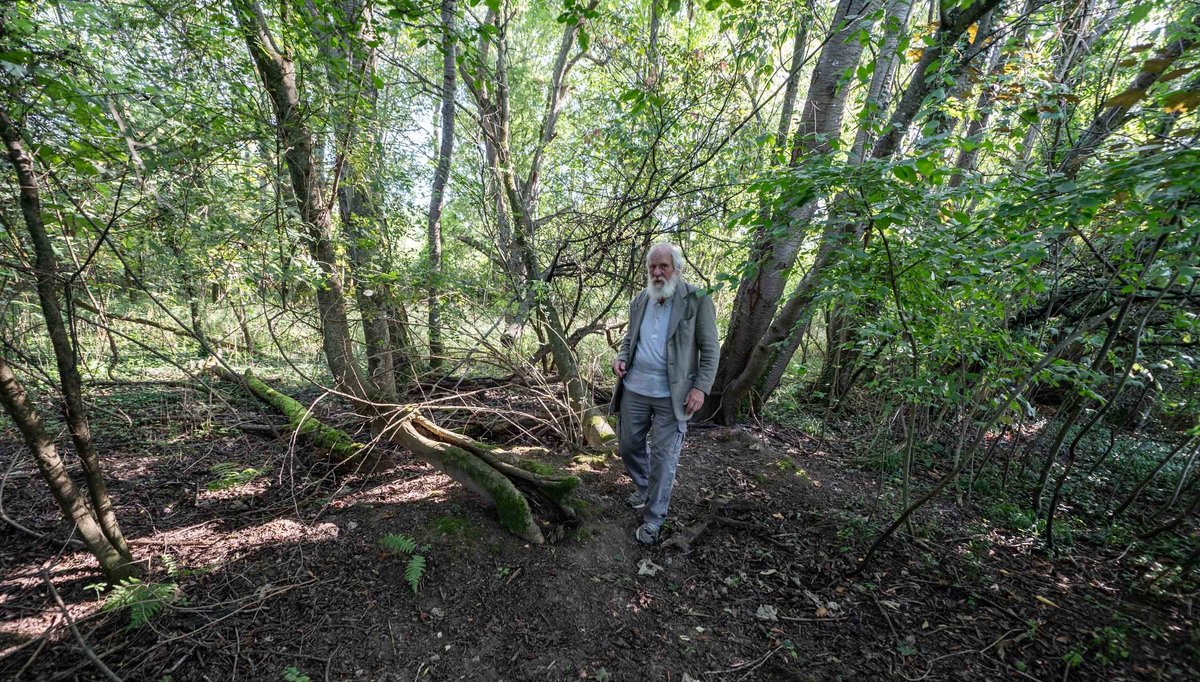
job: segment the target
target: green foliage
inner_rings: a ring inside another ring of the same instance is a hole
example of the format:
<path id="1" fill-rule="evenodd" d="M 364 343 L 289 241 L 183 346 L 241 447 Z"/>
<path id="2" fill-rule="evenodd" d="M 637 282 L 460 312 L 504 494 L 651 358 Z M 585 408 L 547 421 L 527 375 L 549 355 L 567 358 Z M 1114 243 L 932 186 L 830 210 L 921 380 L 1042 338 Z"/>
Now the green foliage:
<path id="1" fill-rule="evenodd" d="M 290 666 L 282 672 L 282 678 L 287 682 L 311 682 L 311 678 L 307 675 L 303 674 L 294 666 Z"/>
<path id="2" fill-rule="evenodd" d="M 409 559 L 405 568 L 404 575 L 414 594 L 418 592 L 420 582 L 424 574 L 426 567 L 426 558 L 422 555 L 413 554 Z"/>
<path id="3" fill-rule="evenodd" d="M 230 462 L 223 462 L 210 466 L 210 473 L 214 474 L 217 478 L 207 484 L 207 489 L 211 491 L 225 490 L 245 485 L 262 474 L 259 470 L 249 467 L 242 468 L 238 463 Z"/>
<path id="4" fill-rule="evenodd" d="M 992 505 L 985 513 L 985 517 L 996 525 L 1009 530 L 1018 531 L 1029 529 L 1034 523 L 1031 513 L 1014 502 L 1010 501 L 1001 501 Z"/>
<path id="5" fill-rule="evenodd" d="M 427 561 L 424 555 L 415 553 L 419 551 L 428 551 L 428 546 L 420 545 L 412 538 L 404 535 L 388 534 L 381 538 L 378 543 L 384 550 L 397 555 L 410 555 L 406 564 L 404 572 L 405 579 L 415 595 L 418 591 L 420 584 L 426 570 Z"/>
<path id="6" fill-rule="evenodd" d="M 1101 627 L 1092 630 L 1092 647 L 1095 651 L 1094 655 L 1097 661 L 1106 667 L 1121 660 L 1129 657 L 1130 653 L 1126 628 L 1122 625 Z"/>
<path id="7" fill-rule="evenodd" d="M 404 535 L 388 534 L 381 538 L 378 542 L 381 547 L 387 551 L 398 554 L 410 554 L 416 551 L 417 547 L 416 541 L 410 537 Z"/>
<path id="8" fill-rule="evenodd" d="M 95 591 L 98 595 L 108 587 L 112 588 L 101 607 L 103 611 L 117 611 L 128 608 L 130 616 L 129 629 L 138 629 L 162 613 L 167 606 L 178 603 L 186 603 L 178 585 L 173 582 L 156 583 L 143 581 L 137 578 L 126 578 L 115 586 L 107 586 L 103 584 L 90 584 L 87 588 Z"/>

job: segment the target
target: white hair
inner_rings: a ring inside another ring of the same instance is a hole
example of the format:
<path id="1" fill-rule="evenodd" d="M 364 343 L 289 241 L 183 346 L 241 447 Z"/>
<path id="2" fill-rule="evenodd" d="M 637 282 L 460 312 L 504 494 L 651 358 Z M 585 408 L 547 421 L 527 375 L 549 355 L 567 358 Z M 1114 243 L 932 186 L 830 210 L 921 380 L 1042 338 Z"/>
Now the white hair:
<path id="1" fill-rule="evenodd" d="M 675 244 L 667 241 L 663 241 L 655 244 L 646 252 L 645 263 L 648 267 L 651 258 L 654 253 L 664 248 L 669 250 L 671 254 L 674 269 L 677 276 L 683 272 L 686 264 L 684 260 L 681 248 Z"/>

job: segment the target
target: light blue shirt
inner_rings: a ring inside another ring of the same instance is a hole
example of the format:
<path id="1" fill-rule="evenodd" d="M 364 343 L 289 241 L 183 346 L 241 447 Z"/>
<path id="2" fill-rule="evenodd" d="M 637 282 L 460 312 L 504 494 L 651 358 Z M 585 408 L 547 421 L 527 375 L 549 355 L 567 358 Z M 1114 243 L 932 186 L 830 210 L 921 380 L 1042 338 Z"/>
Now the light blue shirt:
<path id="1" fill-rule="evenodd" d="M 639 331 L 638 343 L 633 358 L 633 362 L 624 379 L 624 387 L 649 398 L 667 398 L 671 396 L 667 371 L 666 338 L 673 305 L 672 299 L 668 298 L 662 304 L 656 301 L 647 303 Z"/>

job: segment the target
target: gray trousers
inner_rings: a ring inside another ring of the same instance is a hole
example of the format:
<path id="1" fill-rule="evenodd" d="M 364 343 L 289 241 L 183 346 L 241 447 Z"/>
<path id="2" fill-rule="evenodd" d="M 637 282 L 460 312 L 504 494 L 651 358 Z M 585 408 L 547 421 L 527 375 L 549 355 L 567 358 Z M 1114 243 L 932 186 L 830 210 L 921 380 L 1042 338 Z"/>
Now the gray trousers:
<path id="1" fill-rule="evenodd" d="M 683 439 L 687 429 L 687 422 L 676 419 L 670 398 L 650 398 L 626 389 L 621 398 L 619 428 L 619 450 L 627 472 L 639 492 L 646 493 L 648 498 L 643 514 L 643 523 L 661 526 L 667 514 Z"/>

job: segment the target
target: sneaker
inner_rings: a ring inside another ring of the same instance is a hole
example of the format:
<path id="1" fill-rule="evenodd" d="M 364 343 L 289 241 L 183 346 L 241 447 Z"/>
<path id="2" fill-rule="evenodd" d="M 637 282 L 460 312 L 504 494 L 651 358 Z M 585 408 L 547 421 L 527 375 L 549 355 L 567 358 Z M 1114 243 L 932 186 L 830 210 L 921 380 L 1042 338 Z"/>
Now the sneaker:
<path id="1" fill-rule="evenodd" d="M 647 493 L 635 490 L 627 499 L 626 505 L 632 509 L 639 510 L 645 507 L 648 501 L 648 495 Z"/>
<path id="2" fill-rule="evenodd" d="M 657 543 L 659 534 L 659 527 L 647 523 L 640 526 L 635 533 L 635 539 L 640 543 L 644 545 L 652 545 Z"/>

